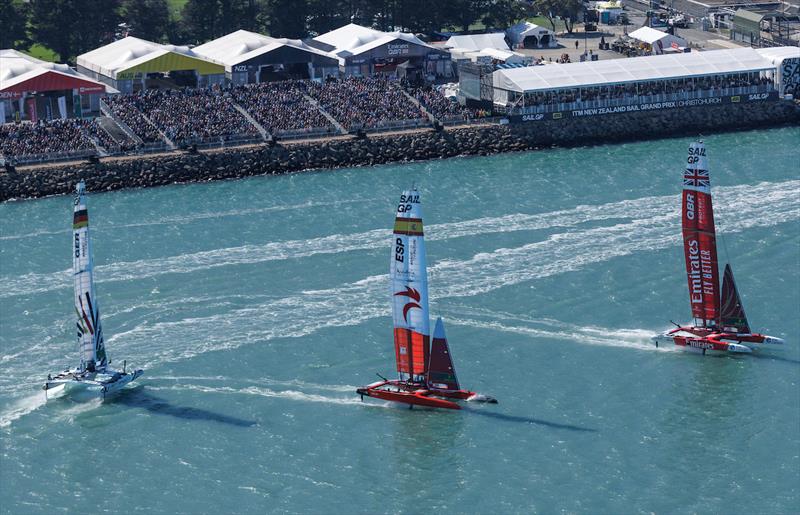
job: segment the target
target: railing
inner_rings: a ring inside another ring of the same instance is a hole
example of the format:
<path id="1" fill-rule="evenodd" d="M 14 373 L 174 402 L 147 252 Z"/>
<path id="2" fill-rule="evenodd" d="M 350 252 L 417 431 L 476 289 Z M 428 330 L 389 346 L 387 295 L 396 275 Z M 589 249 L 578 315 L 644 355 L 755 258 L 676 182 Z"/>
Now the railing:
<path id="1" fill-rule="evenodd" d="M 97 150 L 93 149 L 84 149 L 80 150 L 67 152 L 57 152 L 21 155 L 19 156 L 4 157 L 0 165 L 4 165 L 10 163 L 17 165 L 26 165 L 47 162 L 54 162 L 79 159 L 97 155 Z"/>
<path id="2" fill-rule="evenodd" d="M 117 123 L 121 130 L 132 139 L 135 143 L 139 145 L 143 145 L 143 140 L 130 129 L 110 108 L 104 101 L 101 97 L 100 102 L 100 108 L 102 113 Z"/>
<path id="3" fill-rule="evenodd" d="M 293 139 L 308 139 L 329 136 L 333 136 L 340 135 L 338 130 L 332 126 L 330 127 L 322 127 L 306 129 L 280 130 L 276 130 L 273 134 L 277 138 L 286 140 Z"/>
<path id="4" fill-rule="evenodd" d="M 392 120 L 382 121 L 373 126 L 364 127 L 363 124 L 355 124 L 350 126 L 350 131 L 353 132 L 361 129 L 365 132 L 371 133 L 398 130 L 407 130 L 424 127 L 431 127 L 432 123 L 426 119 L 409 119 L 407 120 Z"/>
<path id="5" fill-rule="evenodd" d="M 587 100 L 522 107 L 518 109 L 512 109 L 513 114 L 536 114 L 594 108 L 614 107 L 637 104 L 665 102 L 698 99 L 771 92 L 776 90 L 772 84 L 714 89 L 652 95 L 627 95 L 619 98 Z"/>

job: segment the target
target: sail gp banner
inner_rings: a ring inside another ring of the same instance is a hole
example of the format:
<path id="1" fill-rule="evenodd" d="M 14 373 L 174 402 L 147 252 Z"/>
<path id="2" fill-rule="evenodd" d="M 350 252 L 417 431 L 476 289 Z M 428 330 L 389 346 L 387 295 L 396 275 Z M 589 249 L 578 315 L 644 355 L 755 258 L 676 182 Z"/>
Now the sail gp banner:
<path id="1" fill-rule="evenodd" d="M 599 116 L 613 114 L 655 111 L 698 106 L 746 103 L 778 100 L 778 91 L 772 92 L 720 97 L 648 103 L 610 107 L 591 108 L 545 113 L 514 115 L 507 116 L 511 123 L 519 123 Z"/>

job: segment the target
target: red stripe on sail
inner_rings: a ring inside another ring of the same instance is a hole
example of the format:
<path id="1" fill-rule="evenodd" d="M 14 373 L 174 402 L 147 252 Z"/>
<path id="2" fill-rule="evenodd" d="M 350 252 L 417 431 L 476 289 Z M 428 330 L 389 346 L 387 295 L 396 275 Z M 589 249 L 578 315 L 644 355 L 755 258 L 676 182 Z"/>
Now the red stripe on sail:
<path id="1" fill-rule="evenodd" d="M 682 224 L 687 275 L 692 313 L 692 317 L 717 322 L 719 317 L 719 276 L 712 202 L 710 194 L 686 189 L 682 193 Z"/>
<path id="2" fill-rule="evenodd" d="M 397 368 L 398 372 L 405 373 L 412 375 L 422 375 L 426 373 L 426 365 L 428 361 L 428 349 L 429 337 L 406 328 L 394 328 L 394 334 Z"/>
<path id="3" fill-rule="evenodd" d="M 437 388 L 451 390 L 459 390 L 460 388 L 450 354 L 447 340 L 442 338 L 433 338 L 431 346 L 431 351 L 430 364 L 428 374 L 428 381 L 431 386 Z"/>

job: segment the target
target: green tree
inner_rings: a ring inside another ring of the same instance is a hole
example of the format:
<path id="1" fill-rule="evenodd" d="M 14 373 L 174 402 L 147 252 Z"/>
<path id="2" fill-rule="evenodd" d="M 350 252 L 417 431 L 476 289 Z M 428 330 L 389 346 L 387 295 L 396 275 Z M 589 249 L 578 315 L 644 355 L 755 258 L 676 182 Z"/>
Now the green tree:
<path id="1" fill-rule="evenodd" d="M 182 12 L 183 22 L 183 36 L 191 42 L 200 44 L 240 29 L 251 30 L 263 30 L 263 14 L 264 6 L 257 0 L 189 0 L 185 5 Z M 302 0 L 296 4 L 305 4 Z"/>
<path id="2" fill-rule="evenodd" d="M 491 27 L 503 29 L 513 25 L 525 16 L 526 11 L 523 5 L 518 0 L 494 0 L 488 7 L 485 14 L 481 20 L 486 27 Z"/>
<path id="3" fill-rule="evenodd" d="M 560 16 L 563 20 L 566 28 L 569 33 L 573 33 L 574 23 L 577 21 L 582 10 L 582 4 L 581 0 L 535 0 L 533 6 L 542 16 L 546 17 L 551 24 L 553 30 L 555 31 L 555 18 Z"/>
<path id="4" fill-rule="evenodd" d="M 20 0 L 0 0 L 0 48 L 23 48 L 27 46 L 29 42 L 26 29 L 29 15 L 28 5 Z"/>
<path id="5" fill-rule="evenodd" d="M 307 34 L 308 1 L 302 0 L 268 0 L 266 9 L 267 13 L 269 33 L 272 37 L 299 38 L 304 38 Z"/>
<path id="6" fill-rule="evenodd" d="M 131 27 L 131 35 L 144 39 L 157 42 L 165 42 L 170 21 L 170 14 L 168 5 L 166 0 L 124 0 L 121 7 L 121 19 Z"/>
<path id="7" fill-rule="evenodd" d="M 112 41 L 119 19 L 118 12 L 119 0 L 31 0 L 30 30 L 33 40 L 50 48 L 59 55 L 59 61 L 72 63 L 77 55 L 94 49 Z"/>

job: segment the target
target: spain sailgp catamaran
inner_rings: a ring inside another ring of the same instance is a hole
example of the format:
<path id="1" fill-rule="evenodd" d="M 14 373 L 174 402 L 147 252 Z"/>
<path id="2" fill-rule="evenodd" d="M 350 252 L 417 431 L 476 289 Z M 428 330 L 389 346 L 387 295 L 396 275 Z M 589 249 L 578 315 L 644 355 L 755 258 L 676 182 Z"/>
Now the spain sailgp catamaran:
<path id="1" fill-rule="evenodd" d="M 719 273 L 709 171 L 705 147 L 701 141 L 690 145 L 687 164 L 683 179 L 682 206 L 682 230 L 691 309 L 694 320 L 692 325 L 681 326 L 653 337 L 655 345 L 673 343 L 677 346 L 697 352 L 738 353 L 748 353 L 767 344 L 783 344 L 783 339 L 752 333 L 743 308 L 730 265 L 726 263 L 723 279 L 722 290 L 720 295 Z"/>
<path id="2" fill-rule="evenodd" d="M 107 356 L 93 280 L 93 263 L 89 233 L 85 185 L 82 180 L 77 186 L 74 204 L 73 227 L 73 268 L 75 309 L 77 317 L 76 322 L 80 361 L 76 368 L 66 370 L 54 376 L 49 375 L 43 387 L 47 396 L 48 391 L 76 387 L 89 390 L 104 397 L 119 390 L 129 383 L 143 374 L 142 370 L 127 372 L 124 365 L 122 372 L 109 368 L 110 361 Z"/>
<path id="3" fill-rule="evenodd" d="M 380 399 L 421 406 L 455 409 L 461 409 L 455 401 L 465 400 L 497 403 L 495 399 L 461 389 L 452 360 L 441 317 L 437 319 L 431 342 L 430 337 L 430 327 L 426 259 L 422 219 L 422 212 L 419 193 L 415 189 L 401 194 L 394 227 L 390 267 L 391 301 L 393 314 L 395 353 L 399 378 L 395 380 L 385 379 L 357 389 L 358 394 Z"/>

